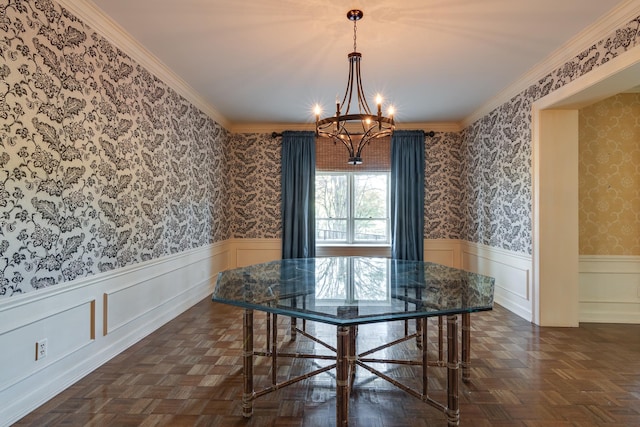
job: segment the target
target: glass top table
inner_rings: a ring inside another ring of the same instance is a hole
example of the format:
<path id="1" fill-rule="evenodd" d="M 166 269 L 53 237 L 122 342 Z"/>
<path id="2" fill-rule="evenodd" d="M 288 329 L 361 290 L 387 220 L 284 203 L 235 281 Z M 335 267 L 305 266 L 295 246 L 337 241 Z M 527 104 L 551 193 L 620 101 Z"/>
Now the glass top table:
<path id="1" fill-rule="evenodd" d="M 253 355 L 271 356 L 273 365 L 281 354 L 277 347 L 277 327 L 271 328 L 268 322 L 268 351 L 258 352 L 253 351 L 253 310 L 268 312 L 268 321 L 281 314 L 292 318 L 291 337 L 295 339 L 296 328 L 295 319 L 315 321 L 337 326 L 335 365 L 328 365 L 336 368 L 336 425 L 348 426 L 348 398 L 350 389 L 349 378 L 353 378 L 356 366 L 361 366 L 385 379 L 393 381 L 380 372 L 366 366 L 366 357 L 359 357 L 356 351 L 356 325 L 399 320 L 416 319 L 416 337 L 419 342 L 427 343 L 426 318 L 436 316 L 447 319 L 447 405 L 432 401 L 427 394 L 426 385 L 427 356 L 426 345 L 422 346 L 423 390 L 419 392 L 404 390 L 446 412 L 450 426 L 459 424 L 458 394 L 458 338 L 457 315 L 462 315 L 463 366 L 469 359 L 468 345 L 470 325 L 469 313 L 493 309 L 494 278 L 429 262 L 397 260 L 367 257 L 325 257 L 327 258 L 286 259 L 219 272 L 212 300 L 244 308 L 244 366 L 245 392 L 243 396 L 243 415 L 248 418 L 252 413 L 252 401 L 257 397 L 282 387 L 273 373 L 273 385 L 260 392 L 253 391 Z M 287 381 L 284 386 L 310 376 L 306 376 Z"/>

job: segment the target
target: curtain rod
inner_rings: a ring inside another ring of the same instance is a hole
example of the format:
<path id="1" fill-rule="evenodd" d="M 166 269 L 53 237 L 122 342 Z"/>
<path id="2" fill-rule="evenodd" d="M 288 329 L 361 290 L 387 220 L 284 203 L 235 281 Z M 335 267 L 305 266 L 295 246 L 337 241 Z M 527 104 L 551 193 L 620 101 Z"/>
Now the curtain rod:
<path id="1" fill-rule="evenodd" d="M 274 138 L 278 138 L 283 136 L 282 135 L 284 134 L 273 131 L 271 135 L 273 139 Z M 433 137 L 435 136 L 435 132 L 433 131 L 427 131 L 429 132 L 425 132 L 425 137 Z"/>

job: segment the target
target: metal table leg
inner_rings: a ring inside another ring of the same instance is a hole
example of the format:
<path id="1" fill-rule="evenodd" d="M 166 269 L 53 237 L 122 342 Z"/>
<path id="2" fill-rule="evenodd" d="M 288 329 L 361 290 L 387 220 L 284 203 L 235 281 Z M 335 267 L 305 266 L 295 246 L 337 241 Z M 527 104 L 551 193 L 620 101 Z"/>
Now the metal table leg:
<path id="1" fill-rule="evenodd" d="M 242 413 L 243 417 L 248 418 L 252 416 L 253 408 L 253 332 L 253 310 L 245 308 L 243 318 L 243 368 L 244 390 L 242 401 Z"/>
<path id="2" fill-rule="evenodd" d="M 463 313 L 462 317 L 462 378 L 463 382 L 470 382 L 470 368 L 471 338 L 470 313 Z"/>
<path id="3" fill-rule="evenodd" d="M 426 318 L 417 319 L 422 325 L 422 346 L 421 350 L 422 354 L 422 396 L 428 396 L 428 326 L 428 318 L 424 317 Z"/>
<path id="4" fill-rule="evenodd" d="M 459 408 L 459 388 L 458 373 L 459 369 L 458 350 L 458 334 L 457 315 L 448 315 L 447 318 L 447 406 L 446 413 L 448 422 L 448 426 L 458 426 L 460 417 Z"/>
<path id="5" fill-rule="evenodd" d="M 348 427 L 349 384 L 349 366 L 350 328 L 347 326 L 337 326 L 337 333 L 336 358 L 336 426 L 341 427 Z"/>

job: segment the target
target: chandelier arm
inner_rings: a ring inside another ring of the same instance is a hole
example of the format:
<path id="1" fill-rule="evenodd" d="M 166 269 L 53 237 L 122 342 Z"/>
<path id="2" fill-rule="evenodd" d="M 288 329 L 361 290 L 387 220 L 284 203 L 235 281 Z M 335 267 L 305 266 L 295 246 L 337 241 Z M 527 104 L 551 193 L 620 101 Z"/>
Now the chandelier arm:
<path id="1" fill-rule="evenodd" d="M 345 104 L 348 98 L 350 101 L 350 91 L 349 89 L 351 84 L 352 78 L 352 69 L 351 64 L 350 62 L 349 70 L 348 79 L 344 95 L 341 103 L 340 104 L 341 115 L 342 114 L 348 113 L 349 106 L 347 106 L 347 110 L 344 109 Z"/>
<path id="2" fill-rule="evenodd" d="M 361 157 L 361 152 L 365 145 L 370 144 L 372 140 L 381 138 L 386 137 L 392 135 L 392 130 L 390 129 L 386 129 L 386 130 L 382 132 L 378 132 L 373 135 L 370 136 L 365 139 L 364 136 L 361 140 L 358 146 L 356 157 Z"/>
<path id="3" fill-rule="evenodd" d="M 335 134 L 330 135 L 334 142 L 338 141 L 342 143 L 345 147 L 349 153 L 350 157 L 353 157 L 355 151 L 351 135 L 344 125 L 344 121 L 339 127 L 339 131 Z"/>
<path id="4" fill-rule="evenodd" d="M 346 141 L 339 137 L 335 135 L 330 136 L 334 141 L 334 143 L 338 141 L 342 143 L 344 145 L 348 152 L 350 157 L 354 157 L 354 149 L 352 145 L 348 144 L 347 143 Z M 351 141 L 350 137 L 349 139 L 348 137 L 349 141 Z"/>
<path id="5" fill-rule="evenodd" d="M 346 127 L 346 121 L 342 121 L 341 123 L 340 121 L 340 131 L 338 135 L 345 146 L 348 150 L 351 156 L 353 156 L 354 151 L 355 151 L 351 133 L 349 131 Z M 342 138 L 346 136 L 346 141 Z M 348 145 L 347 143 L 348 140 Z"/>
<path id="6" fill-rule="evenodd" d="M 373 139 L 370 135 L 372 130 L 374 127 L 372 126 L 364 132 L 360 139 L 360 140 L 358 144 L 356 157 L 361 157 L 361 152 L 365 145 L 369 143 L 371 139 Z"/>
<path id="7" fill-rule="evenodd" d="M 365 115 L 360 121 L 360 125 L 362 129 L 362 134 L 364 135 L 368 134 L 371 129 L 371 120 L 372 120 L 370 115 Z"/>
<path id="8" fill-rule="evenodd" d="M 367 114 L 371 114 L 366 98 L 363 87 L 362 82 L 360 68 L 360 61 L 358 61 L 356 65 L 357 92 L 359 108 Z"/>
<path id="9" fill-rule="evenodd" d="M 346 110 L 343 108 L 342 107 L 343 115 L 348 115 L 350 111 L 350 108 L 353 95 L 354 80 L 357 79 L 357 74 L 354 73 L 356 65 L 359 61 L 358 60 L 357 52 L 354 52 L 348 55 L 349 61 L 349 72 L 347 86 L 342 104 L 343 107 L 346 101 L 347 103 Z"/>

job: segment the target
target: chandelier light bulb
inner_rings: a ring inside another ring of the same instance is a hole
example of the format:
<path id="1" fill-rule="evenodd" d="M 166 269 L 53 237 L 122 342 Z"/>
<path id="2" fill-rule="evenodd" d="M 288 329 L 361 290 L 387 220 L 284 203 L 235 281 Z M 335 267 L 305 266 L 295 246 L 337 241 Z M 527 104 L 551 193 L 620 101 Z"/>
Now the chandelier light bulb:
<path id="1" fill-rule="evenodd" d="M 382 105 L 383 99 L 381 95 L 379 94 L 377 94 L 376 97 L 376 104 L 378 105 Z"/>

